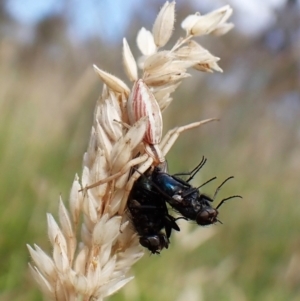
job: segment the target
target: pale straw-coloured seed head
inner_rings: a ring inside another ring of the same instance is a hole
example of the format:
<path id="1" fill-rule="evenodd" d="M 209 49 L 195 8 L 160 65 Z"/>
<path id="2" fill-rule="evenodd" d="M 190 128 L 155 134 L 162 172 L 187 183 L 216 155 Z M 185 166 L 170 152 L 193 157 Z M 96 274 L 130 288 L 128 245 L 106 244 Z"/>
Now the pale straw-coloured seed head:
<path id="1" fill-rule="evenodd" d="M 187 36 L 191 35 L 193 36 L 197 36 L 209 34 L 221 27 L 222 27 L 231 15 L 233 11 L 229 5 L 226 5 L 217 10 L 214 11 L 205 15 L 200 15 L 200 12 L 193 15 L 189 15 L 181 24 L 182 28 L 186 30 Z M 234 26 L 230 25 L 225 27 L 229 30 Z M 224 30 L 224 33 L 228 32 Z"/>
<path id="2" fill-rule="evenodd" d="M 167 1 L 161 9 L 157 17 L 153 26 L 152 32 L 156 46 L 159 47 L 163 47 L 169 40 L 172 34 L 174 26 L 175 18 L 175 1 L 174 1 L 170 3 Z"/>
<path id="3" fill-rule="evenodd" d="M 154 54 L 156 51 L 156 47 L 153 36 L 151 32 L 147 30 L 144 27 L 139 30 L 137 37 L 137 43 L 138 47 L 143 55 L 148 56 Z"/>
<path id="4" fill-rule="evenodd" d="M 83 157 L 83 168 L 80 182 L 76 174 L 70 193 L 68 210 L 60 198 L 59 205 L 58 224 L 51 214 L 47 215 L 49 240 L 52 246 L 52 253 L 50 257 L 36 245 L 27 247 L 35 264 L 29 266 L 34 278 L 45 295 L 51 300 L 67 301 L 72 300 L 100 300 L 112 294 L 133 278 L 126 275 L 133 264 L 143 255 L 138 236 L 126 213 L 122 215 L 124 207 L 123 199 L 127 200 L 128 195 L 136 177 L 131 176 L 128 183 L 130 167 L 137 164 L 141 164 L 138 168 L 144 172 L 154 161 L 149 156 L 153 144 L 157 149 L 157 154 L 162 146 L 164 156 L 182 131 L 193 128 L 209 121 L 197 122 L 170 131 L 171 138 L 167 134 L 161 142 L 162 124 L 161 113 L 172 101 L 172 95 L 183 79 L 189 77 L 188 68 L 209 72 L 221 70 L 217 64 L 218 59 L 192 39 L 191 33 L 221 33 L 231 28 L 226 22 L 232 11 L 229 5 L 202 17 L 197 15 L 194 24 L 184 26 L 189 34 L 184 38 L 180 38 L 171 50 L 159 49 L 168 42 L 172 33 L 175 17 L 175 2 L 166 2 L 155 20 L 152 33 L 143 28 L 138 32 L 137 43 L 143 55 L 140 61 L 135 59 L 126 40 L 123 40 L 123 62 L 126 73 L 130 81 L 135 83 L 131 90 L 124 81 L 94 66 L 96 72 L 103 82 L 103 91 L 96 104 L 88 148 Z M 137 71 L 137 60 L 142 72 L 140 77 Z"/>
<path id="5" fill-rule="evenodd" d="M 104 184 L 88 191 L 78 192 L 82 188 L 76 176 L 70 194 L 70 212 L 69 214 L 61 199 L 59 209 L 59 218 L 60 226 L 55 221 L 52 215 L 48 214 L 48 236 L 53 249 L 52 258 L 48 256 L 38 247 L 28 247 L 36 267 L 31 267 L 32 274 L 45 294 L 52 300 L 88 300 L 92 298 L 100 299 L 110 295 L 131 280 L 126 274 L 130 268 L 142 255 L 137 236 L 130 225 L 126 222 L 127 218 L 116 215 L 119 209 L 120 203 L 126 182 L 118 186 L 113 183 Z M 133 157 L 132 152 L 142 141 L 146 131 L 147 118 L 141 119 L 128 129 L 113 119 L 122 120 L 120 105 L 115 101 L 121 97 L 117 91 L 109 90 L 105 85 L 104 92 L 98 102 L 95 110 L 94 123 L 88 150 L 84 157 L 82 180 L 83 185 L 88 185 L 113 173 L 121 168 L 129 160 Z M 78 242 L 76 234 L 81 226 L 81 238 Z M 83 224 L 79 225 L 80 215 L 83 219 Z"/>
<path id="6" fill-rule="evenodd" d="M 137 65 L 126 39 L 124 37 L 123 39 L 123 59 L 124 69 L 126 73 L 126 74 L 131 81 L 136 81 L 138 78 L 138 74 Z"/>
<path id="7" fill-rule="evenodd" d="M 111 90 L 116 92 L 117 93 L 123 93 L 127 95 L 130 93 L 130 90 L 124 82 L 116 77 L 100 69 L 95 65 L 94 64 L 94 69 L 101 79 Z"/>
<path id="8" fill-rule="evenodd" d="M 225 34 L 231 30 L 232 28 L 233 30 L 234 24 L 232 23 L 226 23 L 228 22 L 220 24 L 212 31 L 211 30 L 211 34 L 216 36 L 220 36 Z"/>
<path id="9" fill-rule="evenodd" d="M 161 47 L 169 40 L 173 21 L 175 15 L 173 9 L 174 2 L 170 3 L 167 2 L 162 8 L 154 24 L 152 34 L 144 28 L 138 32 L 137 40 L 137 44 L 143 55 L 138 61 L 139 66 L 142 70 L 142 77 L 146 85 L 152 90 L 162 111 L 172 102 L 171 92 L 172 94 L 180 84 L 183 79 L 190 76 L 186 69 L 191 68 L 204 72 L 223 71 L 216 62 L 220 59 L 213 55 L 192 39 L 193 37 L 205 34 L 214 34 L 219 35 L 227 32 L 234 26 L 230 23 L 226 23 L 232 12 L 232 8 L 228 5 L 202 16 L 198 13 L 189 16 L 182 22 L 182 26 L 186 31 L 188 35 L 184 38 L 180 38 L 173 47 L 169 50 L 164 49 L 158 50 L 157 47 Z M 165 21 L 166 15 L 170 15 L 170 24 L 166 25 L 165 32 L 161 29 Z M 160 38 L 163 42 L 159 43 Z"/>

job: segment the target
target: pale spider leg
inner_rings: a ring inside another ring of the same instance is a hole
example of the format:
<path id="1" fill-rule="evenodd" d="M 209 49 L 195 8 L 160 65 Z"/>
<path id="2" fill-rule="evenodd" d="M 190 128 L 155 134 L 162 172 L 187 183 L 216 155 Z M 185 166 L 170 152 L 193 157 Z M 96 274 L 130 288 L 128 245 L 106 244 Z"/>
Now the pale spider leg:
<path id="1" fill-rule="evenodd" d="M 173 145 L 181 133 L 187 130 L 195 128 L 200 126 L 206 123 L 213 121 L 219 120 L 220 119 L 212 118 L 211 119 L 207 119 L 202 121 L 192 123 L 184 126 L 178 127 L 175 128 L 167 132 L 167 133 L 162 140 L 160 144 L 160 147 L 162 152 L 165 157 L 168 152 Z"/>
<path id="2" fill-rule="evenodd" d="M 119 209 L 118 214 L 121 215 L 123 214 L 127 203 L 128 197 L 136 180 L 138 180 L 138 178 L 150 168 L 154 160 L 153 159 L 153 158 L 147 155 L 149 157 L 148 158 L 132 175 L 128 181 L 125 187 L 125 189 L 121 202 Z"/>
<path id="3" fill-rule="evenodd" d="M 87 190 L 98 186 L 113 180 L 121 176 L 126 173 L 126 171 L 130 169 L 131 167 L 141 163 L 147 160 L 149 156 L 146 154 L 145 154 L 141 156 L 133 159 L 128 162 L 122 167 L 120 171 L 110 176 L 96 182 L 90 185 L 85 187 L 78 191 L 80 191 Z"/>
<path id="4" fill-rule="evenodd" d="M 168 152 L 172 146 L 176 141 L 180 134 L 181 133 L 187 130 L 194 128 L 211 121 L 217 120 L 219 119 L 213 118 L 211 119 L 207 119 L 202 121 L 189 124 L 184 126 L 178 127 L 167 132 L 167 133 L 160 144 L 160 146 L 163 156 L 166 156 Z M 131 190 L 135 182 L 140 176 L 142 174 L 149 168 L 150 168 L 154 160 L 153 158 L 149 156 L 149 157 L 137 170 L 130 178 L 125 187 L 125 191 L 123 196 L 121 202 L 118 213 L 122 215 L 126 206 L 127 200 Z"/>

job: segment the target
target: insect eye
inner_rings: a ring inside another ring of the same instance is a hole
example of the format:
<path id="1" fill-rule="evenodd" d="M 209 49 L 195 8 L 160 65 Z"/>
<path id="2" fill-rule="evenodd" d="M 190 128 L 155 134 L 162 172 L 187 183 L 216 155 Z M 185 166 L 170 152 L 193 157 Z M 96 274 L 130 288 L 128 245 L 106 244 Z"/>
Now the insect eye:
<path id="1" fill-rule="evenodd" d="M 158 236 L 153 236 L 149 237 L 141 237 L 140 239 L 140 243 L 143 247 L 148 248 L 159 248 L 160 244 L 160 241 Z"/>
<path id="2" fill-rule="evenodd" d="M 216 209 L 212 208 L 206 208 L 202 210 L 197 214 L 196 221 L 198 225 L 200 225 L 204 226 L 205 225 L 209 225 L 214 223 L 218 220 L 216 218 L 218 214 L 218 212 Z"/>
<path id="3" fill-rule="evenodd" d="M 168 239 L 164 234 L 159 234 L 161 235 L 155 235 L 144 237 L 140 237 L 139 241 L 142 246 L 149 249 L 152 253 L 157 254 L 159 254 L 162 249 L 164 248 L 168 249 L 169 244 L 169 240 Z"/>

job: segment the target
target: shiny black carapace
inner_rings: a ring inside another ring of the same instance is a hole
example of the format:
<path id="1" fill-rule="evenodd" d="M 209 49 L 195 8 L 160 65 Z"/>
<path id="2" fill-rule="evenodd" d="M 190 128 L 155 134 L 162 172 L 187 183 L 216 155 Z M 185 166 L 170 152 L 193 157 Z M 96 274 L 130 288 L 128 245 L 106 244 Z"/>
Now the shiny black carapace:
<path id="1" fill-rule="evenodd" d="M 139 236 L 139 241 L 141 245 L 149 250 L 154 254 L 159 254 L 162 249 L 169 247 L 169 239 L 171 235 L 172 229 L 178 231 L 180 230 L 176 222 L 176 218 L 170 215 L 169 215 L 165 199 L 165 195 L 160 193 L 158 190 L 153 187 L 153 183 L 151 179 L 151 173 L 147 172 L 139 178 L 135 183 L 132 189 L 127 203 L 127 207 L 130 213 L 133 225 Z"/>
<path id="2" fill-rule="evenodd" d="M 194 220 L 198 224 L 203 226 L 213 224 L 219 221 L 218 218 L 218 208 L 226 201 L 235 197 L 242 198 L 238 195 L 231 196 L 224 199 L 215 207 L 217 208 L 212 207 L 212 203 L 220 189 L 227 181 L 234 177 L 229 177 L 219 185 L 215 192 L 213 197 L 211 198 L 205 194 L 202 194 L 199 189 L 209 182 L 216 179 L 216 177 L 213 178 L 196 188 L 189 183 L 203 166 L 207 160 L 203 157 L 201 161 L 191 172 L 171 175 L 165 171 L 165 166 L 161 166 L 155 167 L 151 175 L 151 181 L 155 184 L 152 184 L 161 194 L 165 196 L 165 200 L 177 211 L 185 218 L 189 220 Z M 183 180 L 181 176 L 188 176 L 188 180 Z"/>

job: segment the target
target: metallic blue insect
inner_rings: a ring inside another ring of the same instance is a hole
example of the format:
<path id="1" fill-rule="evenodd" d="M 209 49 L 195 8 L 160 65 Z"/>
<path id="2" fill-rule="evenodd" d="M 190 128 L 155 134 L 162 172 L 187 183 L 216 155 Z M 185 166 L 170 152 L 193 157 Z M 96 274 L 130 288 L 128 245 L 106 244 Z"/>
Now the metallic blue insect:
<path id="1" fill-rule="evenodd" d="M 155 167 L 151 175 L 152 184 L 161 194 L 165 196 L 165 201 L 167 202 L 186 219 L 196 221 L 198 225 L 204 226 L 220 222 L 217 218 L 219 213 L 218 210 L 223 203 L 232 198 L 242 198 L 238 195 L 234 195 L 223 199 L 216 207 L 212 207 L 212 203 L 216 197 L 221 187 L 229 180 L 234 177 L 229 177 L 218 186 L 212 198 L 205 194 L 201 193 L 199 189 L 208 183 L 216 179 L 215 177 L 207 181 L 199 187 L 194 187 L 189 183 L 204 165 L 207 160 L 203 157 L 200 163 L 190 172 L 171 175 L 165 171 L 165 166 L 161 166 Z M 188 180 L 183 180 L 180 176 L 188 176 Z"/>

